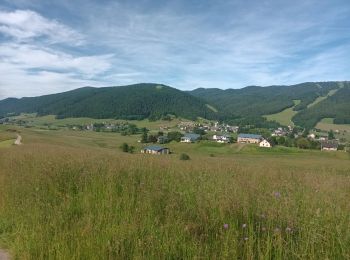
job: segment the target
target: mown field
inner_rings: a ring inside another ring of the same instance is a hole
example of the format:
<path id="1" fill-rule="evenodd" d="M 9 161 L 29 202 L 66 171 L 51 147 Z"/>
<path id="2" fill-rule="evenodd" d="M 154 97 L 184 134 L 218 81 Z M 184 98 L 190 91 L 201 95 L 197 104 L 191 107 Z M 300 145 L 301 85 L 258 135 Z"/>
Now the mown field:
<path id="1" fill-rule="evenodd" d="M 9 250 L 15 259 L 203 259 L 350 259 L 350 155 L 344 152 L 326 153 L 277 147 L 271 150 L 259 149 L 254 146 L 225 145 L 206 142 L 195 144 L 168 144 L 175 154 L 167 156 L 146 156 L 138 153 L 139 144 L 136 136 L 123 137 L 118 134 L 107 133 L 79 132 L 64 130 L 52 131 L 22 128 L 23 146 L 0 149 L 0 246 Z M 135 154 L 122 153 L 117 147 L 124 141 L 137 147 Z M 184 151 L 192 158 L 188 161 L 179 161 L 179 155 Z"/>

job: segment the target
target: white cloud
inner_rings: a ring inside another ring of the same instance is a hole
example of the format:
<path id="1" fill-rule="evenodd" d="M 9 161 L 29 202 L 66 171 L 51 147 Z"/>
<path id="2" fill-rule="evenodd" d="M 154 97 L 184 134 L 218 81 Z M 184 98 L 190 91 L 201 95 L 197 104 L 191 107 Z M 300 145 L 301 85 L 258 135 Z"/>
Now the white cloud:
<path id="1" fill-rule="evenodd" d="M 84 77 L 91 78 L 110 69 L 111 65 L 112 54 L 84 56 L 75 56 L 48 48 L 27 44 L 0 44 L 1 51 L 0 56 L 1 62 L 14 65 L 22 69 L 31 69 L 52 70 L 69 71 L 79 73 Z"/>
<path id="2" fill-rule="evenodd" d="M 50 43 L 69 43 L 75 45 L 79 45 L 83 43 L 83 36 L 79 33 L 67 26 L 54 20 L 50 20 L 33 11 L 29 10 L 15 10 L 17 11 L 10 12 L 0 11 L 0 33 L 1 33 L 14 38 L 19 41 L 28 41 L 42 36 L 46 37 Z"/>

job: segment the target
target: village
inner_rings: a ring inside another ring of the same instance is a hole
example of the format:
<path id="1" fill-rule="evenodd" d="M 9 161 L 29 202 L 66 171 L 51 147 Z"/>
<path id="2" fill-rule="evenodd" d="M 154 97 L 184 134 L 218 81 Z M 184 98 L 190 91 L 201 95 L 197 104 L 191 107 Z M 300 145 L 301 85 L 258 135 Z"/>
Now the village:
<path id="1" fill-rule="evenodd" d="M 145 145 L 140 152 L 147 154 L 168 154 L 172 153 L 166 144 L 172 142 L 177 142 L 185 144 L 190 144 L 202 142 L 215 142 L 225 145 L 236 143 L 244 145 L 253 145 L 265 149 L 270 149 L 276 146 L 295 147 L 301 149 L 310 149 L 328 151 L 347 150 L 347 142 L 336 137 L 337 132 L 322 132 L 315 130 L 306 132 L 302 129 L 293 126 L 283 127 L 279 127 L 275 129 L 262 129 L 245 126 L 231 125 L 223 122 L 203 120 L 200 121 L 178 120 L 175 125 L 170 119 L 168 123 L 161 124 L 156 127 L 138 127 L 138 121 L 120 121 L 116 122 L 106 121 L 93 122 L 92 118 L 90 123 L 85 124 L 73 123 L 65 124 L 60 126 L 73 131 L 85 131 L 119 133 L 123 136 L 129 136 L 140 135 L 138 142 Z M 18 125 L 24 127 L 36 127 L 32 122 L 24 119 L 10 118 L 1 119 L 0 124 L 9 125 Z M 51 124 L 46 124 L 40 127 L 51 130 L 56 130 L 60 128 Z"/>

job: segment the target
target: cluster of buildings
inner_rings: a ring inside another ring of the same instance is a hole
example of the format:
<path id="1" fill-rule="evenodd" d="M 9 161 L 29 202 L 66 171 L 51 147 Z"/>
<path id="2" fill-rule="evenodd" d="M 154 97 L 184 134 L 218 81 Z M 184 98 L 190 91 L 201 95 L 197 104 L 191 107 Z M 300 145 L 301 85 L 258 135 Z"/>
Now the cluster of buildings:
<path id="1" fill-rule="evenodd" d="M 178 128 L 182 131 L 189 132 L 193 131 L 196 128 L 202 130 L 206 132 L 220 132 L 233 133 L 237 133 L 240 127 L 236 126 L 232 126 L 228 124 L 220 124 L 219 122 L 211 123 L 197 123 L 185 121 L 178 124 Z"/>
<path id="2" fill-rule="evenodd" d="M 239 134 L 237 140 L 238 143 L 253 144 L 259 144 L 260 147 L 272 148 L 272 144 L 261 136 L 262 135 L 252 134 L 245 134 L 241 133 L 243 134 Z"/>

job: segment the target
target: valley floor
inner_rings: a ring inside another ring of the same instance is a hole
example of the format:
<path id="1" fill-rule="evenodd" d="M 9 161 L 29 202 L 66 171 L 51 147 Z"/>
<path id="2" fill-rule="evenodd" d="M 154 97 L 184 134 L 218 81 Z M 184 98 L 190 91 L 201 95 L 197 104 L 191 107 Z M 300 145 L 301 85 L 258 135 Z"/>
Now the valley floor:
<path id="1" fill-rule="evenodd" d="M 9 250 L 15 259 L 160 259 L 168 258 L 243 259 L 350 259 L 350 205 L 348 201 L 350 194 L 350 156 L 345 152 L 305 151 L 293 148 L 276 147 L 268 150 L 253 145 L 225 144 L 202 142 L 193 144 L 171 143 L 167 145 L 174 153 L 170 155 L 153 156 L 138 153 L 143 145 L 138 142 L 139 136 L 122 136 L 116 133 L 105 133 L 11 127 L 22 135 L 24 145 L 0 148 L 0 242 L 0 246 Z M 136 147 L 135 154 L 124 153 L 118 148 L 124 141 Z M 181 153 L 187 153 L 192 160 L 186 161 L 178 160 Z M 4 133 L 5 128 L 0 128 L 0 133 Z"/>

